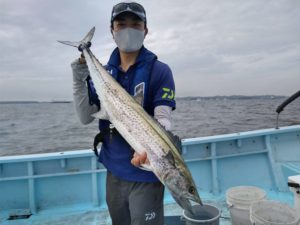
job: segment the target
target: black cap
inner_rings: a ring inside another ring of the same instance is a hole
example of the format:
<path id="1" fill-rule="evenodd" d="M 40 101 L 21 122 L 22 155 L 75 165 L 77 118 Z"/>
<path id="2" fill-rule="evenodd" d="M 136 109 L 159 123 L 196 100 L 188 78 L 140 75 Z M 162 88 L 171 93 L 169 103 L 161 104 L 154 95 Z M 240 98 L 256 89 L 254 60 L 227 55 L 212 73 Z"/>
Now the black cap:
<path id="1" fill-rule="evenodd" d="M 127 12 L 133 13 L 134 14 L 140 18 L 140 19 L 146 23 L 146 13 L 144 7 L 138 3 L 134 2 L 123 2 L 119 3 L 113 7 L 111 17 L 111 24 L 112 24 L 116 17 L 122 13 Z"/>

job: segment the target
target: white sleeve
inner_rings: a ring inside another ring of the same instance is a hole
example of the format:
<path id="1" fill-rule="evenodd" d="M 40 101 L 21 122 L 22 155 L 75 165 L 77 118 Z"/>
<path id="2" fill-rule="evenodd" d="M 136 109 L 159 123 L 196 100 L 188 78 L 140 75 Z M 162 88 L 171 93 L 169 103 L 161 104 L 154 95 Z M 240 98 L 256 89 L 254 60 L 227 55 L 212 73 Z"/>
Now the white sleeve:
<path id="1" fill-rule="evenodd" d="M 86 124 L 90 123 L 95 119 L 91 115 L 99 110 L 97 105 L 90 105 L 89 100 L 88 89 L 86 84 L 86 80 L 89 75 L 89 73 L 88 68 L 86 64 L 80 64 L 78 59 L 77 59 L 71 64 L 73 75 L 73 96 L 75 108 L 78 116 L 81 122 L 81 123 Z"/>
<path id="2" fill-rule="evenodd" d="M 167 130 L 171 130 L 171 116 L 172 108 L 170 106 L 160 105 L 154 108 L 154 118 Z"/>

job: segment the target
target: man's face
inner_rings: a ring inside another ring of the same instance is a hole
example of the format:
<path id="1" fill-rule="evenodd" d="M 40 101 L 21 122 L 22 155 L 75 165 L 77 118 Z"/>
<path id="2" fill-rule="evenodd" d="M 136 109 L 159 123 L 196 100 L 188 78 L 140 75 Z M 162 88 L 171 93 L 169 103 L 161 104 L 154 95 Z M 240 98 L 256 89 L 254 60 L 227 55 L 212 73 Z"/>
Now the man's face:
<path id="1" fill-rule="evenodd" d="M 145 30 L 145 35 L 147 32 L 147 28 L 145 27 L 145 23 L 137 16 L 131 13 L 123 13 L 116 17 L 116 18 L 113 22 L 113 24 L 112 31 L 116 32 L 126 28 L 133 28 L 139 30 Z"/>

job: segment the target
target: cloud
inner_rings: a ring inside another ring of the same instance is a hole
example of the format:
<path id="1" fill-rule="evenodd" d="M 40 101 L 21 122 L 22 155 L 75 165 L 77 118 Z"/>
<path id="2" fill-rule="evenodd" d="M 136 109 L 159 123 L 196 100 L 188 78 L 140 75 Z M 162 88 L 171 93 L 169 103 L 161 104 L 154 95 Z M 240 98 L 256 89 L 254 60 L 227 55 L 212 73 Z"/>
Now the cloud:
<path id="1" fill-rule="evenodd" d="M 200 1 L 190 0 L 184 1 L 155 0 L 140 2 L 146 7 L 149 33 L 145 41 L 145 46 L 157 54 L 160 60 L 169 64 L 173 72 L 176 83 L 178 96 L 191 95 L 269 94 L 288 95 L 299 88 L 300 78 L 299 74 L 300 44 L 299 14 L 300 2 L 295 0 L 262 1 L 258 0 L 249 1 L 233 0 L 226 1 L 208 0 Z M 101 62 L 106 63 L 115 45 L 110 33 L 109 22 L 112 5 L 120 1 L 98 1 L 69 0 L 55 1 L 13 0 L 0 2 L 0 45 L 2 53 L 0 60 L 0 100 L 28 99 L 41 99 L 50 100 L 54 98 L 63 99 L 70 99 L 72 95 L 70 62 L 80 55 L 74 49 L 58 44 L 55 40 L 80 40 L 92 26 L 97 26 L 92 49 Z"/>

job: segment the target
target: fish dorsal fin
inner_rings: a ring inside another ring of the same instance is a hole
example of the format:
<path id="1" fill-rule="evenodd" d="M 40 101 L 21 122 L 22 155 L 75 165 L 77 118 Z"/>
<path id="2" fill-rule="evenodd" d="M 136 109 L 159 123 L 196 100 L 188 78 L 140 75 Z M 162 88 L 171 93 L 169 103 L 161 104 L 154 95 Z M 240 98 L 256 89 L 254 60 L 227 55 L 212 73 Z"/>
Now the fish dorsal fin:
<path id="1" fill-rule="evenodd" d="M 170 131 L 168 131 L 166 130 L 167 133 L 169 137 L 176 147 L 179 153 L 181 154 L 182 152 L 182 145 L 180 137 L 174 134 Z"/>
<path id="2" fill-rule="evenodd" d="M 178 151 L 179 154 L 182 154 L 182 147 L 181 138 L 178 136 L 174 134 L 170 131 L 165 129 L 164 125 L 163 127 L 154 117 L 154 120 L 158 126 L 160 126 L 165 132 L 168 137 L 174 145 Z"/>

